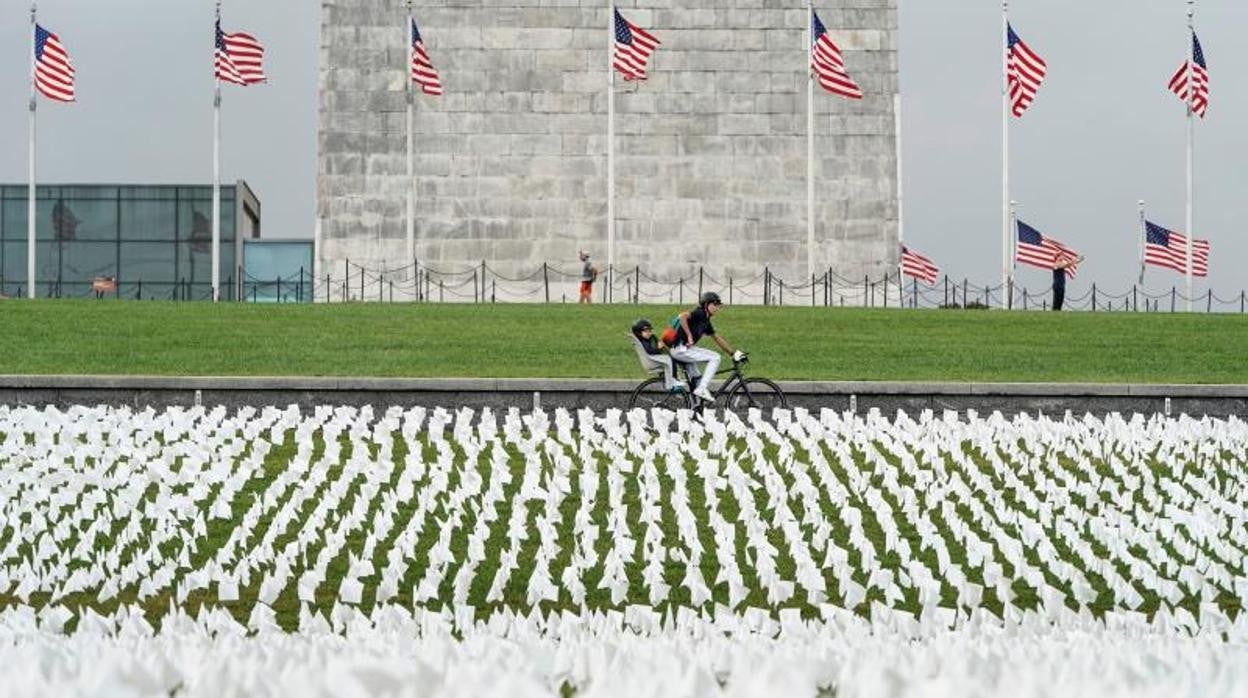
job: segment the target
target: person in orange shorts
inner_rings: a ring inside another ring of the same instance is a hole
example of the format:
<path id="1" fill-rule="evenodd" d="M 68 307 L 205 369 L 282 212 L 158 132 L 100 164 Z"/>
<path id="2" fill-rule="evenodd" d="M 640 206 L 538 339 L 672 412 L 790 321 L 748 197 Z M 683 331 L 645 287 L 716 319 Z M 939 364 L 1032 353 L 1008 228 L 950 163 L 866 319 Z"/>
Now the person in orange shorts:
<path id="1" fill-rule="evenodd" d="M 589 253 L 583 250 L 579 252 L 579 257 L 583 265 L 580 281 L 579 292 L 579 303 L 592 303 L 592 292 L 593 284 L 599 272 L 596 266 L 591 263 Z"/>

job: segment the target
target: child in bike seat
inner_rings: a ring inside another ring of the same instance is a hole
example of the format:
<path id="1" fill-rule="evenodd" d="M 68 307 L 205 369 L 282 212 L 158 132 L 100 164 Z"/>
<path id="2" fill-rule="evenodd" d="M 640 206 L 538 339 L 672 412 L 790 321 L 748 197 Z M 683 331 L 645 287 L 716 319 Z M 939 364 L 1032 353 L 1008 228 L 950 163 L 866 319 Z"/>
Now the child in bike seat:
<path id="1" fill-rule="evenodd" d="M 665 387 L 670 391 L 687 391 L 688 385 L 682 381 L 676 379 L 672 358 L 661 350 L 658 340 L 654 336 L 653 327 L 649 320 L 643 318 L 636 321 L 631 328 L 633 336 L 637 341 L 645 357 L 639 353 L 644 368 L 651 370 L 656 368 L 661 369 Z"/>

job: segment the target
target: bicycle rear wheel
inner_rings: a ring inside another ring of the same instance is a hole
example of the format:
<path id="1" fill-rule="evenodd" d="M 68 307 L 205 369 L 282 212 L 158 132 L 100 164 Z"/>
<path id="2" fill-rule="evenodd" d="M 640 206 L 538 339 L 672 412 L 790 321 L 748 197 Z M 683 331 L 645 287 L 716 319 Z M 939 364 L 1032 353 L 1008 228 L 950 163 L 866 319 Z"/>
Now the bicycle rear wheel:
<path id="1" fill-rule="evenodd" d="M 787 408 L 787 400 L 782 390 L 773 381 L 763 378 L 746 378 L 734 389 L 728 398 L 727 405 L 730 409 L 739 410 L 745 410 L 751 408 L 759 408 L 765 415 L 769 415 L 774 407 Z"/>
<path id="2" fill-rule="evenodd" d="M 628 409 L 639 408 L 648 410 L 652 408 L 670 410 L 689 409 L 692 405 L 692 397 L 686 392 L 671 393 L 665 386 L 663 378 L 659 377 L 654 377 L 638 385 L 629 398 Z"/>

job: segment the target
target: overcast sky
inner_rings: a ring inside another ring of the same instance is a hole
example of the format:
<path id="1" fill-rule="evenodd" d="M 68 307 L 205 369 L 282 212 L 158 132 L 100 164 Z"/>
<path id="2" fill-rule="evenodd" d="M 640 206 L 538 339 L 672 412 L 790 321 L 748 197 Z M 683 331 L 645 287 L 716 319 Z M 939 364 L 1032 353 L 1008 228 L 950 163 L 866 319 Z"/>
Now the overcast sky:
<path id="1" fill-rule="evenodd" d="M 1015 0 L 1010 19 L 1020 36 L 1049 62 L 1049 75 L 1031 109 L 1011 127 L 1012 190 L 1022 220 L 1080 250 L 1089 257 L 1072 292 L 1095 280 L 1102 288 L 1127 289 L 1137 274 L 1138 199 L 1145 199 L 1153 221 L 1179 231 L 1184 225 L 1185 120 L 1182 103 L 1164 88 L 1187 51 L 1184 0 Z M 40 3 L 40 22 L 62 37 L 78 67 L 78 105 L 40 104 L 40 182 L 208 182 L 211 177 L 211 3 L 206 0 L 45 0 Z M 954 276 L 996 283 L 1001 255 L 1000 3 L 994 0 L 900 0 L 906 239 Z M 253 32 L 266 44 L 269 85 L 243 89 L 226 86 L 223 125 L 223 181 L 245 177 L 262 198 L 265 237 L 312 237 L 315 202 L 319 0 L 227 1 L 223 28 Z M 1248 120 L 1248 2 L 1206 0 L 1198 3 L 1197 26 L 1211 74 L 1211 107 L 1196 136 L 1196 232 L 1212 241 L 1211 282 L 1217 294 L 1230 297 L 1248 284 L 1240 269 L 1248 258 L 1248 242 L 1237 206 L 1247 194 Z M 22 0 L 3 0 L 0 25 L 0 89 L 0 182 L 26 181 L 28 18 Z M 1150 269 L 1147 284 L 1157 289 L 1182 280 L 1175 273 Z M 1018 278 L 1030 287 L 1047 285 L 1046 273 L 1021 267 Z"/>

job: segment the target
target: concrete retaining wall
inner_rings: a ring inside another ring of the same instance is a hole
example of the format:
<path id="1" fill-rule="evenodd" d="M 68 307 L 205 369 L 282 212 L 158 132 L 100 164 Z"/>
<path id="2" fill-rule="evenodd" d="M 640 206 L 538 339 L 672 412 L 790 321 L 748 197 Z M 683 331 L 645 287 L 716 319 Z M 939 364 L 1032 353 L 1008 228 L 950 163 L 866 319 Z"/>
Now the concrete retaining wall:
<path id="1" fill-rule="evenodd" d="M 305 378 L 201 378 L 109 376 L 0 376 L 0 404 L 58 405 L 99 404 L 164 407 L 170 405 L 218 404 L 230 407 L 298 404 L 304 408 L 326 404 L 468 407 L 517 408 L 623 408 L 636 381 L 608 380 Z M 1012 413 L 1025 412 L 1060 415 L 1065 412 L 1102 414 L 1110 412 L 1227 417 L 1248 414 L 1248 385 L 1019 384 L 844 382 L 780 382 L 792 406 L 863 411 L 876 408 L 891 416 L 900 408 L 913 415 L 925 409 Z"/>

